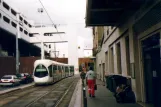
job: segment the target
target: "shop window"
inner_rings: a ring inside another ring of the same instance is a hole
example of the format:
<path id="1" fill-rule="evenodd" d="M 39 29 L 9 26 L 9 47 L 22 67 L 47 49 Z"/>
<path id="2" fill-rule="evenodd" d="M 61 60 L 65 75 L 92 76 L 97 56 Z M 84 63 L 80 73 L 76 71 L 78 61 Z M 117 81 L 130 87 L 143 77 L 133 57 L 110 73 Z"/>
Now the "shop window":
<path id="1" fill-rule="evenodd" d="M 15 10 L 11 9 L 11 12 L 15 17 L 16 15 L 17 14 Z"/>
<path id="2" fill-rule="evenodd" d="M 17 24 L 13 22 L 12 21 L 11 25 L 16 28 L 17 26 Z"/>
<path id="3" fill-rule="evenodd" d="M 10 19 L 5 16 L 3 16 L 3 20 L 8 23 L 10 23 Z"/>
<path id="4" fill-rule="evenodd" d="M 9 5 L 4 2 L 3 3 L 3 7 L 8 10 L 10 9 Z"/>

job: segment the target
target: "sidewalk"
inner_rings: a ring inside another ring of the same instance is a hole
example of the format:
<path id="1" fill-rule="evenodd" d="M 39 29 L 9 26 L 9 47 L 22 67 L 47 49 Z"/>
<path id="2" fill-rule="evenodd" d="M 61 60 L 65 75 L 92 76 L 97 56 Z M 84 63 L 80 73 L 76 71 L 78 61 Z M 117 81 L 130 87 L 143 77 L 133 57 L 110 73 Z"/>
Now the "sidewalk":
<path id="1" fill-rule="evenodd" d="M 88 88 L 86 87 L 87 104 L 87 107 L 108 107 L 106 106 L 113 107 L 143 107 L 141 106 L 140 105 L 136 103 L 137 104 L 128 104 L 124 103 L 126 104 L 121 104 L 117 103 L 114 96 L 113 97 L 113 93 L 111 93 L 104 85 L 103 87 L 103 82 L 99 80 L 97 80 L 97 90 L 95 91 L 95 95 L 96 97 L 95 98 L 91 98 L 89 97 L 87 92 Z"/>

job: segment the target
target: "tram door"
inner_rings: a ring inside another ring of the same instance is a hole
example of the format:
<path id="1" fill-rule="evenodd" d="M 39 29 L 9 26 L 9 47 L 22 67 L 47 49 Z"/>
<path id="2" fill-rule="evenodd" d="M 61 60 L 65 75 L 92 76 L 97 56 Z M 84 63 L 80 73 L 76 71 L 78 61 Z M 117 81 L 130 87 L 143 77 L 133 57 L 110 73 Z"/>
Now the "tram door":
<path id="1" fill-rule="evenodd" d="M 161 97 L 161 71 L 160 69 L 161 65 L 160 61 L 161 57 L 160 50 L 160 37 L 159 33 L 154 35 L 153 36 L 148 38 L 142 42 L 143 57 L 144 73 L 144 77 L 146 97 L 146 102 L 149 103 L 153 104 L 154 106 L 155 107 L 161 107 L 159 99 L 160 101 Z"/>

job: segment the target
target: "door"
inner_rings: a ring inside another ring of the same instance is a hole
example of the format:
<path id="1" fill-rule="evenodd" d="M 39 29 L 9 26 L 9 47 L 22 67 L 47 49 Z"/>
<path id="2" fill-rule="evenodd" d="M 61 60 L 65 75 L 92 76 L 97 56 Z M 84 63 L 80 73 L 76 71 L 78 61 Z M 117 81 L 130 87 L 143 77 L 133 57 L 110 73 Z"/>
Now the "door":
<path id="1" fill-rule="evenodd" d="M 151 103 L 154 104 L 154 107 L 160 107 L 161 105 L 158 103 L 160 103 L 159 99 L 161 98 L 160 94 L 161 92 L 160 93 L 161 86 L 158 84 L 161 84 L 160 79 L 161 81 L 161 77 L 160 62 L 160 37 L 159 33 L 157 34 L 156 34 L 148 38 L 142 42 L 143 51 L 144 73 L 145 90 L 146 94 L 146 101 L 147 103 Z"/>

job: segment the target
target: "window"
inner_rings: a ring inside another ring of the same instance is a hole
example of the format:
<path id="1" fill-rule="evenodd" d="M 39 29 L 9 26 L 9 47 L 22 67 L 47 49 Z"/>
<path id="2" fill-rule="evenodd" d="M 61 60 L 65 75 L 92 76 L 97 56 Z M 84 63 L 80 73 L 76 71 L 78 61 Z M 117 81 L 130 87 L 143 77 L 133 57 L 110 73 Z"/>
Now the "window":
<path id="1" fill-rule="evenodd" d="M 70 72 L 74 72 L 74 66 L 70 66 Z"/>
<path id="2" fill-rule="evenodd" d="M 23 28 L 20 27 L 20 31 L 23 32 Z"/>
<path id="3" fill-rule="evenodd" d="M 27 36 L 28 34 L 28 33 L 25 29 L 24 32 Z"/>
<path id="4" fill-rule="evenodd" d="M 52 33 L 45 33 L 44 36 L 53 36 Z"/>
<path id="5" fill-rule="evenodd" d="M 23 20 L 23 19 L 20 15 L 19 18 L 22 22 Z"/>
<path id="6" fill-rule="evenodd" d="M 121 61 L 122 60 L 121 57 L 121 46 L 119 42 L 117 45 L 116 43 L 116 46 L 117 50 L 116 48 L 117 56 L 117 68 L 118 74 L 122 74 L 122 70 Z"/>
<path id="7" fill-rule="evenodd" d="M 11 25 L 16 28 L 17 26 L 17 24 L 13 22 L 12 21 Z"/>
<path id="8" fill-rule="evenodd" d="M 3 3 L 3 7 L 8 10 L 11 8 L 7 5 L 9 4 L 6 4 L 4 1 Z"/>
<path id="9" fill-rule="evenodd" d="M 3 20 L 8 23 L 10 23 L 10 19 L 5 16 L 3 16 Z"/>
<path id="10" fill-rule="evenodd" d="M 111 29 L 115 28 L 113 27 L 115 26 L 111 26 Z"/>
<path id="11" fill-rule="evenodd" d="M 53 65 L 53 71 L 55 72 L 57 69 L 57 65 Z"/>
<path id="12" fill-rule="evenodd" d="M 2 15 L 0 12 L 0 17 L 1 19 Z"/>
<path id="13" fill-rule="evenodd" d="M 29 33 L 29 37 L 33 37 L 33 34 Z"/>
<path id="14" fill-rule="evenodd" d="M 49 72 L 49 76 L 52 77 L 52 66 L 51 64 L 48 68 Z"/>
<path id="15" fill-rule="evenodd" d="M 107 29 L 107 35 L 109 35 L 109 29 Z"/>
<path id="16" fill-rule="evenodd" d="M 58 66 L 58 70 L 61 71 L 62 70 L 61 66 Z"/>
<path id="17" fill-rule="evenodd" d="M 111 53 L 110 58 L 111 56 L 110 61 L 111 73 L 114 73 L 114 51 L 113 47 L 109 50 L 111 51 L 110 55 Z"/>
<path id="18" fill-rule="evenodd" d="M 25 20 L 24 21 L 24 22 L 27 26 L 28 22 Z"/>
<path id="19" fill-rule="evenodd" d="M 38 65 L 35 70 L 34 72 L 34 76 L 41 78 L 42 77 L 48 76 L 48 72 L 45 66 L 43 65 Z"/>
<path id="20" fill-rule="evenodd" d="M 51 44 L 50 43 L 49 48 L 51 48 Z"/>
<path id="21" fill-rule="evenodd" d="M 65 70 L 65 72 L 69 72 L 69 69 L 66 65 Z"/>
<path id="22" fill-rule="evenodd" d="M 125 36 L 125 40 L 126 50 L 126 56 L 127 70 L 127 74 L 130 75 L 131 75 L 130 72 L 130 51 L 129 40 L 129 36 L 127 36 L 126 38 Z"/>
<path id="23" fill-rule="evenodd" d="M 29 24 L 28 25 L 31 29 L 32 26 Z"/>
<path id="24" fill-rule="evenodd" d="M 11 12 L 15 17 L 16 15 L 17 14 L 15 10 L 11 9 Z"/>

